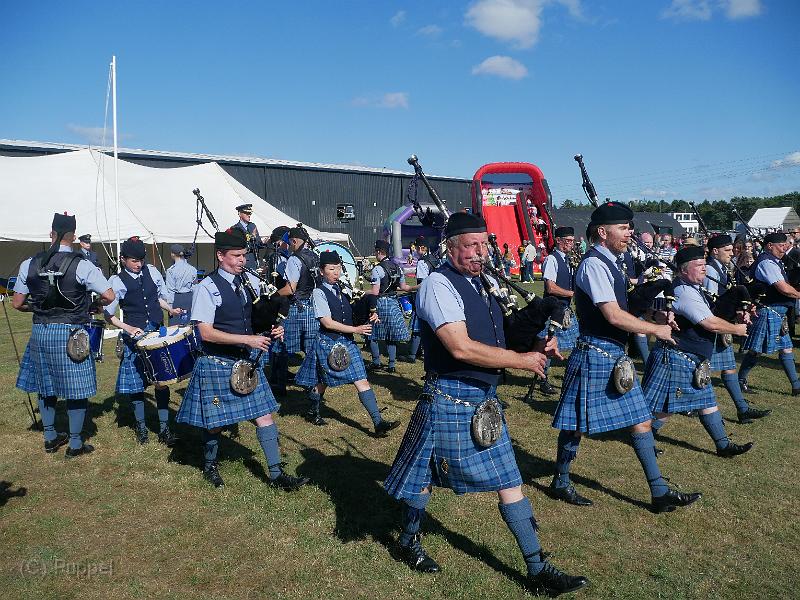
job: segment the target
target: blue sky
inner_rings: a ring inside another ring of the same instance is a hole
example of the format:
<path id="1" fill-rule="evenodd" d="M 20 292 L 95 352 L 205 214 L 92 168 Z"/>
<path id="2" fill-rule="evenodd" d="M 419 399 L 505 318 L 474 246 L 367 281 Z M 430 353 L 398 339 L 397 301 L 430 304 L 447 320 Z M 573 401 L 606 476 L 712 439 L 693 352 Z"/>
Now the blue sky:
<path id="1" fill-rule="evenodd" d="M 112 53 L 118 56 L 120 146 L 171 151 L 254 156 L 408 169 L 405 159 L 415 152 L 427 173 L 469 177 L 483 164 L 496 161 L 529 161 L 543 169 L 557 200 L 581 198 L 579 173 L 572 155 L 582 153 L 601 198 L 723 200 L 735 195 L 772 195 L 800 189 L 800 78 L 798 74 L 800 3 L 794 0 L 545 0 L 273 2 L 6 2 L 0 4 L 0 138 L 73 143 L 96 142 L 103 127 L 108 68 Z"/>

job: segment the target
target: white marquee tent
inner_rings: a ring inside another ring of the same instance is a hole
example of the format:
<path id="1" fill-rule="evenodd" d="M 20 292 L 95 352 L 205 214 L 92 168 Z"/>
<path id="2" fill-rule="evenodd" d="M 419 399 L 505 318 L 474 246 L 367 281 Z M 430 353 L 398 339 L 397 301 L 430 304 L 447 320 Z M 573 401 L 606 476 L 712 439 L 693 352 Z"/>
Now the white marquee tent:
<path id="1" fill-rule="evenodd" d="M 94 242 L 116 242 L 117 236 L 114 183 L 114 158 L 90 149 L 38 157 L 0 157 L 0 206 L 4 215 L 0 222 L 0 240 L 15 241 L 49 242 L 49 229 L 54 211 L 76 214 L 78 236 L 90 232 Z M 146 243 L 191 243 L 196 235 L 196 198 L 191 191 L 198 187 L 209 209 L 223 229 L 236 221 L 236 205 L 253 203 L 253 221 L 262 235 L 268 235 L 278 225 L 292 226 L 298 221 L 263 200 L 231 176 L 215 162 L 176 168 L 153 168 L 119 160 L 119 235 L 122 240 L 138 234 Z M 348 234 L 323 232 L 306 227 L 313 239 L 348 243 Z M 198 243 L 211 243 L 211 239 L 201 230 L 197 238 Z M 204 218 L 204 227 L 213 234 L 213 229 Z"/>
<path id="2" fill-rule="evenodd" d="M 793 208 L 789 207 L 775 207 L 771 208 L 758 208 L 747 224 L 753 229 L 757 231 L 768 231 L 775 230 L 786 231 L 800 226 L 800 218 Z"/>

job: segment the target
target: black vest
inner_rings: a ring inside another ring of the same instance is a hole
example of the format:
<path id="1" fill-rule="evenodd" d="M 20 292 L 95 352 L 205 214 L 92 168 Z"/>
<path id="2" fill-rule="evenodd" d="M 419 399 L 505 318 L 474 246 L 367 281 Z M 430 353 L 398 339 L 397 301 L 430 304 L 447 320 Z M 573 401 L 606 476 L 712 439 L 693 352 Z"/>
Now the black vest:
<path id="1" fill-rule="evenodd" d="M 606 320 L 601 311 L 592 301 L 591 297 L 578 286 L 575 286 L 574 293 L 576 312 L 579 322 L 579 331 L 582 336 L 591 336 L 605 338 L 624 346 L 626 345 L 629 332 L 613 326 Z M 613 287 L 617 302 L 622 310 L 628 311 L 627 294 L 628 282 L 625 275 L 621 272 L 618 266 L 593 246 L 586 254 L 583 260 L 592 256 L 598 258 L 607 265 L 613 277 Z"/>
<path id="2" fill-rule="evenodd" d="M 325 296 L 331 313 L 331 318 L 335 321 L 349 326 L 353 326 L 352 313 L 352 309 L 348 297 L 341 293 L 341 288 L 337 285 L 337 292 L 333 292 L 324 285 L 319 286 Z M 327 329 L 320 323 L 320 330 L 333 340 L 343 337 L 353 340 L 353 334 L 345 334 Z"/>
<path id="3" fill-rule="evenodd" d="M 554 250 L 552 254 L 558 266 L 555 284 L 559 287 L 566 290 L 573 290 L 574 275 L 570 266 L 561 255 L 559 251 Z M 570 303 L 570 299 L 558 296 L 545 292 L 544 297 L 555 296 L 563 305 L 568 306 Z"/>
<path id="4" fill-rule="evenodd" d="M 317 275 L 319 268 L 319 256 L 310 249 L 304 247 L 293 254 L 301 261 L 302 265 L 300 273 L 300 277 L 297 283 L 295 291 L 295 298 L 301 300 L 308 299 L 317 285 L 318 279 Z"/>
<path id="5" fill-rule="evenodd" d="M 44 269 L 41 265 L 49 251 L 45 251 L 34 256 L 31 261 L 26 280 L 30 295 L 29 300 L 33 310 L 33 323 L 39 324 L 54 323 L 83 324 L 89 322 L 90 317 L 89 313 L 90 295 L 85 286 L 78 283 L 76 273 L 78 264 L 83 260 L 82 254 L 70 252 L 57 252 L 50 259 Z M 54 289 L 51 293 L 48 277 L 40 277 L 38 272 L 47 270 L 65 273 L 55 280 L 61 293 Z"/>
<path id="6" fill-rule="evenodd" d="M 381 296 L 395 296 L 401 279 L 404 275 L 402 269 L 390 259 L 387 258 L 382 260 L 379 264 L 384 271 L 384 276 L 380 280 L 379 286 L 380 284 L 379 292 Z"/>
<path id="7" fill-rule="evenodd" d="M 209 276 L 219 290 L 221 301 L 221 305 L 215 308 L 214 328 L 227 333 L 243 335 L 252 335 L 252 302 L 242 288 L 238 297 L 230 282 L 224 279 L 216 269 Z M 206 353 L 215 355 L 239 357 L 245 355 L 250 351 L 243 345 L 219 344 L 203 341 L 203 347 Z M 242 304 L 242 297 L 246 298 L 246 302 Z M 247 277 L 244 273 L 240 278 Z"/>
<path id="8" fill-rule="evenodd" d="M 719 294 L 730 288 L 731 284 L 728 270 L 717 259 L 709 258 L 706 262 L 706 264 L 711 266 L 717 273 L 716 277 L 719 279 L 718 290 Z"/>
<path id="9" fill-rule="evenodd" d="M 125 297 L 119 302 L 123 312 L 123 322 L 144 329 L 149 321 L 159 327 L 163 322 L 163 313 L 159 303 L 158 289 L 150 274 L 148 265 L 144 263 L 139 277 L 135 280 L 123 267 L 118 274 L 126 288 Z"/>
<path id="10" fill-rule="evenodd" d="M 435 271 L 444 275 L 452 283 L 464 304 L 465 320 L 469 338 L 490 346 L 505 348 L 502 312 L 497 302 L 492 296 L 488 295 L 489 305 L 465 276 L 457 272 L 448 262 Z M 470 378 L 485 382 L 491 385 L 496 385 L 500 373 L 498 369 L 477 366 L 455 359 L 441 342 L 429 324 L 425 320 L 420 320 L 422 341 L 424 349 L 424 364 L 426 373 L 435 373 L 442 376 Z"/>
<path id="11" fill-rule="evenodd" d="M 246 227 L 242 227 L 243 223 L 241 220 L 231 227 L 231 229 L 236 228 L 245 232 L 247 241 L 246 266 L 250 268 L 257 268 L 257 257 L 256 253 L 260 240 L 255 240 L 251 239 L 256 229 L 256 225 L 252 222 L 246 223 Z"/>
<path id="12" fill-rule="evenodd" d="M 768 305 L 775 305 L 784 306 L 791 309 L 795 304 L 795 300 L 779 292 L 774 285 L 768 285 L 764 301 Z M 783 263 L 771 254 L 767 252 L 762 252 L 751 266 L 751 277 L 757 280 L 756 273 L 758 265 L 765 260 L 774 262 L 779 267 L 784 280 L 787 280 L 787 275 Z M 761 280 L 764 283 L 768 283 Z"/>
<path id="13" fill-rule="evenodd" d="M 698 355 L 704 358 L 710 358 L 714 348 L 715 334 L 705 329 L 700 323 L 692 324 L 691 321 L 682 315 L 675 313 L 675 319 L 680 331 L 673 332 L 673 338 L 676 342 L 676 347 L 681 351 Z M 680 277 L 676 277 L 673 283 L 673 296 L 676 289 L 681 286 L 698 289 L 684 281 Z M 698 292 L 708 307 L 708 300 L 707 300 L 702 290 Z"/>

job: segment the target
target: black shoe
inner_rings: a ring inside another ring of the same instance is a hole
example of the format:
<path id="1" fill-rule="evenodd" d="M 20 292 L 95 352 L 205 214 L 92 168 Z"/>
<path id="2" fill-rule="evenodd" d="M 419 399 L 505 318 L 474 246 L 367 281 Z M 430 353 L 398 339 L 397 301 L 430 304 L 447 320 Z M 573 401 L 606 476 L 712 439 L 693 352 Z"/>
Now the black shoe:
<path id="1" fill-rule="evenodd" d="M 50 441 L 45 441 L 44 448 L 46 453 L 54 453 L 62 446 L 68 442 L 69 438 L 68 434 L 64 433 L 57 433 L 56 438 Z"/>
<path id="2" fill-rule="evenodd" d="M 737 413 L 738 417 L 739 424 L 748 424 L 753 422 L 753 420 L 762 418 L 767 416 L 771 413 L 771 409 L 757 409 L 750 407 L 746 411 Z"/>
<path id="3" fill-rule="evenodd" d="M 92 445 L 84 443 L 80 448 L 74 449 L 68 448 L 65 453 L 65 458 L 69 459 L 93 452 L 94 448 Z"/>
<path id="4" fill-rule="evenodd" d="M 542 558 L 545 567 L 537 575 L 528 575 L 526 581 L 526 588 L 532 593 L 537 595 L 544 594 L 553 597 L 578 590 L 588 585 L 589 581 L 586 577 L 580 576 L 572 576 L 562 572 L 550 563 Z"/>
<path id="5" fill-rule="evenodd" d="M 441 570 L 439 565 L 426 553 L 421 544 L 421 536 L 417 534 L 408 546 L 400 546 L 400 551 L 401 559 L 414 570 L 426 573 L 436 573 Z"/>
<path id="6" fill-rule="evenodd" d="M 593 501 L 580 495 L 579 495 L 572 484 L 565 488 L 556 488 L 551 483 L 550 490 L 550 494 L 553 498 L 578 506 L 593 506 Z"/>
<path id="7" fill-rule="evenodd" d="M 396 371 L 396 367 L 394 366 L 389 366 L 385 369 L 387 373 L 395 373 Z"/>
<path id="8" fill-rule="evenodd" d="M 552 395 L 556 393 L 556 388 L 550 384 L 548 380 L 544 380 L 539 384 L 539 389 L 542 394 L 547 396 Z"/>
<path id="9" fill-rule="evenodd" d="M 135 431 L 137 440 L 140 445 L 147 444 L 149 440 L 149 436 L 148 429 L 143 425 L 135 427 Z"/>
<path id="10" fill-rule="evenodd" d="M 792 396 L 800 396 L 800 387 L 795 388 L 794 386 L 792 389 Z"/>
<path id="11" fill-rule="evenodd" d="M 731 442 L 723 448 L 717 449 L 717 455 L 725 458 L 729 458 L 743 454 L 749 451 L 753 446 L 753 442 L 749 442 L 745 444 L 741 445 Z"/>
<path id="12" fill-rule="evenodd" d="M 412 364 L 416 362 L 416 358 L 409 356 L 401 356 L 397 359 L 403 362 Z"/>
<path id="13" fill-rule="evenodd" d="M 739 382 L 741 390 L 744 393 L 751 393 L 752 391 L 749 387 L 747 381 L 745 380 L 741 380 L 740 378 Z"/>
<path id="14" fill-rule="evenodd" d="M 687 506 L 702 498 L 702 493 L 683 493 L 671 488 L 670 487 L 665 495 L 652 498 L 652 511 L 655 513 L 669 512 L 673 511 L 677 508 Z"/>
<path id="15" fill-rule="evenodd" d="M 308 477 L 295 477 L 282 472 L 277 478 L 269 480 L 270 485 L 280 488 L 286 491 L 295 491 L 310 481 Z"/>
<path id="16" fill-rule="evenodd" d="M 204 468 L 203 477 L 208 481 L 216 488 L 222 487 L 224 486 L 224 482 L 218 470 L 218 464 L 215 462 Z"/>
<path id="17" fill-rule="evenodd" d="M 378 436 L 384 436 L 390 431 L 398 427 L 402 423 L 398 420 L 396 421 L 386 420 L 381 420 L 375 427 L 375 434 Z"/>
<path id="18" fill-rule="evenodd" d="M 664 452 L 663 448 L 658 447 L 654 446 L 654 452 L 656 457 L 661 456 Z"/>
<path id="19" fill-rule="evenodd" d="M 168 426 L 158 434 L 158 442 L 168 447 L 174 447 L 176 443 L 178 438 L 172 433 Z"/>
<path id="20" fill-rule="evenodd" d="M 377 363 L 370 362 L 365 366 L 365 370 L 368 372 L 377 371 L 382 369 L 383 367 L 380 363 L 376 364 Z"/>
<path id="21" fill-rule="evenodd" d="M 308 421 L 312 424 L 316 426 L 323 426 L 327 424 L 327 423 L 321 416 L 319 411 L 312 409 L 310 409 L 305 416 Z"/>

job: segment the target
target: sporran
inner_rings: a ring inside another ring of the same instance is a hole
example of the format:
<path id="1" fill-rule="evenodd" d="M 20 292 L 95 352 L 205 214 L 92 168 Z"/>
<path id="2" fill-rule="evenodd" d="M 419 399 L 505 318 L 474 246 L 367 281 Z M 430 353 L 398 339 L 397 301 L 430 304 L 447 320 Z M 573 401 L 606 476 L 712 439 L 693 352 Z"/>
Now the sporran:
<path id="1" fill-rule="evenodd" d="M 66 352 L 71 359 L 76 362 L 83 362 L 89 355 L 91 350 L 89 337 L 87 332 L 82 326 L 71 330 L 66 345 Z"/>
<path id="2" fill-rule="evenodd" d="M 699 363 L 694 370 L 693 381 L 694 386 L 698 389 L 704 389 L 711 381 L 711 375 L 710 362 L 706 359 Z"/>
<path id="3" fill-rule="evenodd" d="M 350 357 L 347 346 L 337 341 L 333 346 L 328 356 L 327 362 L 330 369 L 336 372 L 340 372 L 346 370 L 350 364 Z"/>
<path id="4" fill-rule="evenodd" d="M 727 348 L 731 346 L 733 342 L 733 338 L 732 334 L 725 333 L 727 334 L 722 334 L 721 339 L 721 343 L 723 347 Z"/>
<path id="5" fill-rule="evenodd" d="M 247 395 L 253 392 L 256 388 L 259 382 L 258 369 L 251 360 L 242 359 L 235 362 L 232 368 L 230 379 L 230 384 L 233 391 L 238 394 Z"/>
<path id="6" fill-rule="evenodd" d="M 561 325 L 563 329 L 569 329 L 571 325 L 573 317 L 572 309 L 566 308 L 564 312 Z"/>
<path id="7" fill-rule="evenodd" d="M 788 319 L 784 316 L 783 315 L 780 328 L 780 332 L 781 336 L 784 336 L 789 334 L 789 330 Z"/>
<path id="8" fill-rule="evenodd" d="M 503 424 L 499 401 L 495 398 L 490 398 L 480 403 L 476 408 L 471 421 L 471 430 L 474 441 L 481 447 L 487 448 L 493 445 L 501 437 Z"/>
<path id="9" fill-rule="evenodd" d="M 612 375 L 614 385 L 618 393 L 624 394 L 630 391 L 633 387 L 635 379 L 635 371 L 634 364 L 631 358 L 626 355 L 622 355 L 614 364 Z"/>
<path id="10" fill-rule="evenodd" d="M 117 358 L 121 360 L 123 358 L 125 345 L 123 338 L 123 334 L 121 331 L 117 337 L 115 348 L 115 354 Z"/>

